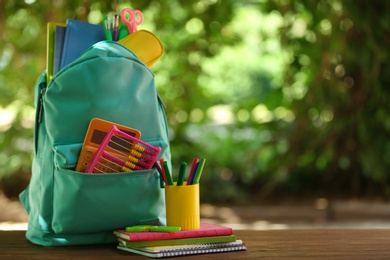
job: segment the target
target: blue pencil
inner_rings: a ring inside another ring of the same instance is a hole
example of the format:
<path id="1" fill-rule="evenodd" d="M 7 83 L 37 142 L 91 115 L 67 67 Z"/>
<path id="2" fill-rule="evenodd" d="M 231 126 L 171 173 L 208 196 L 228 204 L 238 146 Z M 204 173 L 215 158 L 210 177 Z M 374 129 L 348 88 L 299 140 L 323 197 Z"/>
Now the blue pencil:
<path id="1" fill-rule="evenodd" d="M 205 158 L 201 158 L 199 161 L 199 163 L 195 174 L 194 179 L 192 182 L 192 184 L 196 184 L 199 183 L 199 182 L 203 169 L 206 159 Z"/>
<path id="2" fill-rule="evenodd" d="M 197 170 L 199 166 L 199 161 L 197 161 L 194 167 L 194 169 L 191 176 L 190 181 L 187 185 L 191 185 L 194 184 L 194 181 Z"/>
<path id="3" fill-rule="evenodd" d="M 196 171 L 196 167 L 198 162 L 199 162 L 199 159 L 198 158 L 194 158 L 192 164 L 191 169 L 189 175 L 187 179 L 187 185 L 190 185 L 192 180 L 193 180 L 194 175 Z"/>

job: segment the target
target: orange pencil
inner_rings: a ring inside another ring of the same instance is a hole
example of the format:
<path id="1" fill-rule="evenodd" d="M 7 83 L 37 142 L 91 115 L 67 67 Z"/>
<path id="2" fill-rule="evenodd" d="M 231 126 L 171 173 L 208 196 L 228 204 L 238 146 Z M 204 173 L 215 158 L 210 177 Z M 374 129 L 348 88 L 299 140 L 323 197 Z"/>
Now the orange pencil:
<path id="1" fill-rule="evenodd" d="M 160 158 L 160 164 L 161 166 L 163 179 L 166 185 L 168 185 L 168 182 L 165 170 L 163 166 L 164 160 L 164 158 Z"/>

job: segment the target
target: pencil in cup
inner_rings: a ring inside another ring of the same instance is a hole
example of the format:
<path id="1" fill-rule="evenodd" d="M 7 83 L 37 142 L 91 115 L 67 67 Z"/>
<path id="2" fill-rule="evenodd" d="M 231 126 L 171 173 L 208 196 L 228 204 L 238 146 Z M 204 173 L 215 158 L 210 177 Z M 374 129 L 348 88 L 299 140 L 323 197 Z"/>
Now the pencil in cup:
<path id="1" fill-rule="evenodd" d="M 193 161 L 193 162 L 190 173 L 187 180 L 187 185 L 191 185 L 194 184 L 199 183 L 206 159 L 204 158 L 200 158 L 202 159 L 195 158 Z"/>

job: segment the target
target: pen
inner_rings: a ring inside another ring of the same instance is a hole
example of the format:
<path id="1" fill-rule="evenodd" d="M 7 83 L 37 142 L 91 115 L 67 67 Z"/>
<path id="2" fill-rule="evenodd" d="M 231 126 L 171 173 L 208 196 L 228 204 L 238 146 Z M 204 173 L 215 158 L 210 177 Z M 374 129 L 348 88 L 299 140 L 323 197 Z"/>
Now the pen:
<path id="1" fill-rule="evenodd" d="M 197 171 L 196 171 L 194 179 L 191 184 L 195 184 L 199 183 L 199 182 L 203 169 L 206 159 L 205 158 L 201 158 L 199 162 L 199 164 L 197 168 Z"/>
<path id="2" fill-rule="evenodd" d="M 187 163 L 183 161 L 182 163 L 181 161 L 179 172 L 177 184 L 177 186 L 182 186 L 184 181 L 186 168 L 187 164 Z"/>
<path id="3" fill-rule="evenodd" d="M 106 38 L 106 40 L 112 41 L 112 33 L 111 29 L 110 20 L 108 16 L 106 16 L 103 20 L 104 29 Z"/>
<path id="4" fill-rule="evenodd" d="M 119 26 L 119 18 L 118 14 L 116 14 L 114 15 L 113 26 L 113 40 L 116 41 L 118 40 Z"/>
<path id="5" fill-rule="evenodd" d="M 167 161 L 164 161 L 163 165 L 165 173 L 167 177 L 168 183 L 168 185 L 172 186 L 174 185 L 172 177 L 172 175 L 171 175 L 169 170 Z"/>
<path id="6" fill-rule="evenodd" d="M 187 179 L 187 185 L 190 185 L 193 178 L 194 174 L 195 173 L 197 164 L 199 160 L 198 158 L 194 158 L 193 161 L 189 175 Z"/>

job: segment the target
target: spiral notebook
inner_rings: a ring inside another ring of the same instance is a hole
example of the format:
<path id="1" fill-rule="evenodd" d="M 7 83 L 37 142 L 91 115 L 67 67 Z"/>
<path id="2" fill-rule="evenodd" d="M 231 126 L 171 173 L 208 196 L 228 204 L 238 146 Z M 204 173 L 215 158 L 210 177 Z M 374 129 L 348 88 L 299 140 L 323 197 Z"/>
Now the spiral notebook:
<path id="1" fill-rule="evenodd" d="M 186 238 L 178 239 L 158 240 L 136 241 L 129 241 L 119 238 L 118 239 L 120 245 L 131 248 L 145 247 L 168 246 L 179 245 L 196 244 L 203 243 L 201 244 L 218 243 L 236 242 L 236 237 L 235 235 L 232 235 L 228 236 L 216 236 L 204 237 Z"/>
<path id="2" fill-rule="evenodd" d="M 167 246 L 151 247 L 133 248 L 129 248 L 124 246 L 118 245 L 117 248 L 121 250 L 145 256 L 155 258 L 160 258 L 181 256 L 202 254 L 217 253 L 229 252 L 238 251 L 244 251 L 248 249 L 241 239 L 234 242 L 222 243 L 196 244 L 184 245 Z"/>

